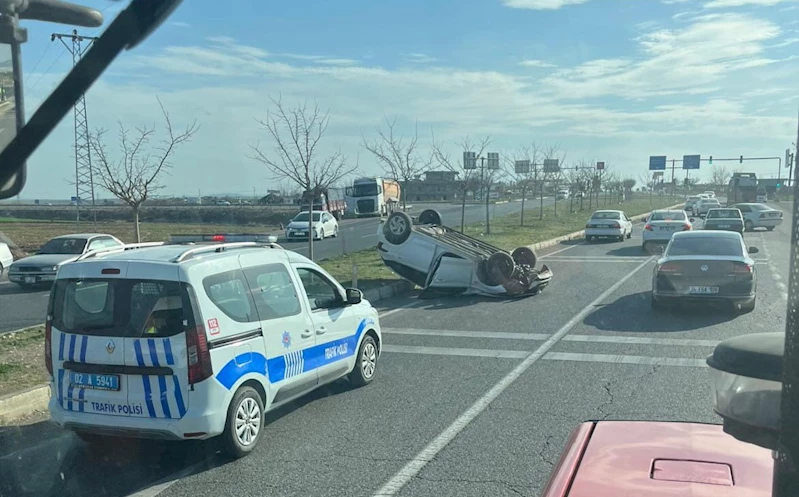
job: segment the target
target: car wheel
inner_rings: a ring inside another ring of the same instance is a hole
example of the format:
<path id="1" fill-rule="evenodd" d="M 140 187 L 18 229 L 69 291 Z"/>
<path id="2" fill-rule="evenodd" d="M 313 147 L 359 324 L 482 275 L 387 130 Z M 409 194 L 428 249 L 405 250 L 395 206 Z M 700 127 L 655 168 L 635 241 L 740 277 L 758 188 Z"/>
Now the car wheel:
<path id="1" fill-rule="evenodd" d="M 766 228 L 769 231 L 773 231 L 775 228 L 775 226 L 770 226 Z M 2 267 L 0 267 L 0 275 L 2 275 Z"/>
<path id="2" fill-rule="evenodd" d="M 318 240 L 324 240 L 325 238 L 325 234 L 324 229 L 320 229 L 319 236 Z"/>
<path id="3" fill-rule="evenodd" d="M 627 235 L 627 239 L 631 239 L 633 231 L 632 232 L 632 227 Z"/>
<path id="4" fill-rule="evenodd" d="M 4 270 L 3 266 L 4 265 L 0 264 L 0 277 L 2 277 Z"/>
<path id="5" fill-rule="evenodd" d="M 390 214 L 383 226 L 383 233 L 387 241 L 394 245 L 399 245 L 406 241 L 410 235 L 412 230 L 412 219 L 404 212 L 398 211 Z"/>
<path id="6" fill-rule="evenodd" d="M 442 225 L 441 216 L 439 212 L 433 209 L 429 209 L 422 211 L 418 217 L 418 224 L 423 224 Z"/>
<path id="7" fill-rule="evenodd" d="M 586 235 L 585 239 L 586 243 L 591 243 L 593 240 L 593 236 L 589 235 Z"/>
<path id="8" fill-rule="evenodd" d="M 496 252 L 490 256 L 487 262 L 487 269 L 492 278 L 502 284 L 509 280 L 513 275 L 515 268 L 515 263 L 511 255 L 504 252 Z"/>
<path id="9" fill-rule="evenodd" d="M 222 437 L 225 453 L 234 458 L 240 458 L 250 453 L 258 443 L 263 426 L 263 419 L 264 407 L 260 396 L 256 390 L 248 386 L 244 386 L 237 391 L 228 409 L 226 425 Z"/>
<path id="10" fill-rule="evenodd" d="M 359 349 L 354 369 L 349 375 L 349 381 L 354 385 L 359 387 L 364 386 L 372 382 L 376 369 L 376 364 L 378 356 L 378 350 L 377 345 L 374 339 L 371 335 L 366 335 L 363 340 Z"/>
<path id="11" fill-rule="evenodd" d="M 754 223 L 750 220 L 746 220 L 745 223 L 744 227 L 745 231 L 749 232 L 754 231 L 755 225 L 754 227 Z"/>
<path id="12" fill-rule="evenodd" d="M 625 235 L 623 234 L 618 237 L 618 240 L 623 242 L 625 238 Z"/>
<path id="13" fill-rule="evenodd" d="M 338 233 L 338 226 L 336 226 L 335 225 L 334 230 L 331 236 L 334 238 L 337 237 Z"/>
<path id="14" fill-rule="evenodd" d="M 646 253 L 650 253 L 650 246 L 651 242 L 644 242 L 642 245 L 642 251 Z"/>
<path id="15" fill-rule="evenodd" d="M 527 247 L 519 247 L 514 249 L 511 255 L 512 259 L 518 264 L 523 265 L 527 265 L 531 267 L 535 267 L 537 261 L 537 257 L 533 250 Z"/>

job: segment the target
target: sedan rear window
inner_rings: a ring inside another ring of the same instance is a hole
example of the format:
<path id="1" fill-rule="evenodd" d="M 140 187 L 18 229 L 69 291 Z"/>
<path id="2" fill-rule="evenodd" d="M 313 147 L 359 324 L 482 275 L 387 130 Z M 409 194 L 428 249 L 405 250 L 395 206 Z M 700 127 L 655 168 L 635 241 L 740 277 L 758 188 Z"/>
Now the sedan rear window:
<path id="1" fill-rule="evenodd" d="M 772 210 L 772 208 L 766 205 L 762 204 L 751 204 L 751 208 L 755 210 L 762 211 L 768 210 Z"/>
<path id="2" fill-rule="evenodd" d="M 714 209 L 710 210 L 707 216 L 708 219 L 715 218 L 722 218 L 729 219 L 731 218 L 736 219 L 740 219 L 741 215 L 739 211 L 735 209 Z"/>
<path id="3" fill-rule="evenodd" d="M 83 238 L 55 238 L 57 239 L 52 239 L 42 246 L 38 252 L 38 254 L 62 254 L 79 255 L 83 253 L 87 240 Z"/>
<path id="4" fill-rule="evenodd" d="M 651 217 L 649 221 L 683 221 L 687 218 L 683 211 L 662 211 L 660 212 L 654 212 Z"/>
<path id="5" fill-rule="evenodd" d="M 689 237 L 673 238 L 665 254 L 666 257 L 681 256 L 743 256 L 743 249 L 740 240 L 729 237 L 708 237 Z"/>
<path id="6" fill-rule="evenodd" d="M 53 320 L 53 326 L 63 332 L 99 336 L 130 337 L 162 337 L 171 336 L 184 331 L 184 320 L 187 326 L 194 326 L 194 318 L 187 288 L 184 284 L 172 281 L 115 279 L 63 279 L 56 282 L 53 290 L 50 313 Z"/>
<path id="7" fill-rule="evenodd" d="M 620 219 L 620 213 L 616 212 L 597 212 L 592 215 L 592 219 L 611 219 L 616 220 Z"/>

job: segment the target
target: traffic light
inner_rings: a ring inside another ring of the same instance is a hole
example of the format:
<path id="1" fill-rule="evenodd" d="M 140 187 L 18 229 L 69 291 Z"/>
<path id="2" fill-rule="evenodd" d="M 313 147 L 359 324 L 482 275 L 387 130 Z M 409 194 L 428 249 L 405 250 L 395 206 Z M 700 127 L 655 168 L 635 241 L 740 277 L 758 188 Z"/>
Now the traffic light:
<path id="1" fill-rule="evenodd" d="M 712 165 L 713 158 L 712 155 L 709 158 L 709 164 Z"/>
<path id="2" fill-rule="evenodd" d="M 743 161 L 743 155 L 741 155 L 739 161 L 739 163 L 742 163 Z"/>

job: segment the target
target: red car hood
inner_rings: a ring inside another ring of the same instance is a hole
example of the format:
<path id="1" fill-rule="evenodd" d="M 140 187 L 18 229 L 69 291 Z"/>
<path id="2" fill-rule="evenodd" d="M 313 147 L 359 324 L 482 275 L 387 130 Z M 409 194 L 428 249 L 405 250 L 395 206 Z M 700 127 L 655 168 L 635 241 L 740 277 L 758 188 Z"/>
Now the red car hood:
<path id="1" fill-rule="evenodd" d="M 702 497 L 771 497 L 773 461 L 770 451 L 738 440 L 724 433 L 720 425 L 671 422 L 598 422 L 593 426 L 579 462 L 567 493 L 568 497 L 674 497 L 679 496 Z"/>

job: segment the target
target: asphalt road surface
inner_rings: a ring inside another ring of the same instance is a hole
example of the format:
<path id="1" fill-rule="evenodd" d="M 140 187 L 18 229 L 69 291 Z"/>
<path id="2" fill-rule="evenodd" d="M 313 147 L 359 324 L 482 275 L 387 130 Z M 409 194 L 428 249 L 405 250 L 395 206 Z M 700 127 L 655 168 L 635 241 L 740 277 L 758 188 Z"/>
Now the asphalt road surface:
<path id="1" fill-rule="evenodd" d="M 396 495 L 401 496 L 538 496 L 573 427 L 588 419 L 660 420 L 720 422 L 712 410 L 705 359 L 719 340 L 747 333 L 785 330 L 790 214 L 786 210 L 786 222 L 772 232 L 746 233 L 746 242 L 761 249 L 755 256 L 759 289 L 756 310 L 740 316 L 727 308 L 690 307 L 663 313 L 650 310 L 649 295 L 654 258 L 642 253 L 639 224 L 631 241 L 587 244 L 576 241 L 554 247 L 540 258 L 555 272 L 552 283 L 540 295 L 515 301 L 475 298 L 419 299 L 409 296 L 379 303 L 385 345 L 375 382 L 364 388 L 352 390 L 344 380 L 321 389 L 312 396 L 267 416 L 265 438 L 250 456 L 231 463 L 214 454 L 213 443 L 159 445 L 151 442 L 114 442 L 103 451 L 92 452 L 74 436 L 43 423 L 0 430 L 0 495 L 184 497 L 229 495 L 258 496 Z"/>
<path id="2" fill-rule="evenodd" d="M 0 334 L 44 322 L 49 290 L 24 290 L 8 281 L 5 274 L 0 279 Z M 365 249 L 376 246 L 379 218 L 360 218 L 362 219 L 343 220 L 340 225 L 340 235 L 336 238 L 329 238 L 314 243 L 314 259 L 318 261 Z M 461 206 L 451 204 L 416 204 L 408 212 L 413 215 L 418 215 L 424 208 L 436 208 L 441 214 L 443 223 L 452 226 L 460 226 Z M 511 202 L 489 206 L 491 217 L 499 217 L 518 212 L 521 208 L 521 202 Z M 485 220 L 485 206 L 469 204 L 466 209 L 465 218 L 467 225 Z M 308 242 L 290 241 L 281 238 L 279 242 L 286 248 L 308 256 Z M 552 198 L 544 198 L 545 206 L 552 202 Z"/>

